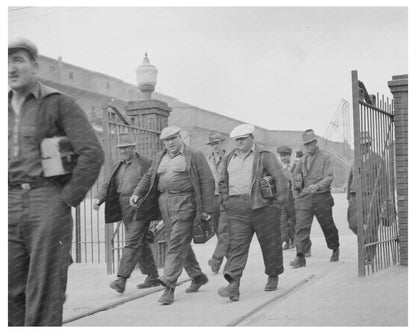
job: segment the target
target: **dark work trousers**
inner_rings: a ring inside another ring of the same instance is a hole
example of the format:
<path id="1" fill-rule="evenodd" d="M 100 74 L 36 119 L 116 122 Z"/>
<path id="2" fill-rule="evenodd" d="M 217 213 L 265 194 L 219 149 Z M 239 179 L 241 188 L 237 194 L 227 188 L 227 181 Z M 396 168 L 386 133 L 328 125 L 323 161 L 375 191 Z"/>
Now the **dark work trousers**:
<path id="1" fill-rule="evenodd" d="M 189 193 L 171 194 L 167 192 L 163 192 L 159 197 L 158 202 L 164 224 L 166 240 L 167 240 L 167 250 L 164 271 L 164 275 L 159 279 L 168 287 L 175 288 L 177 280 L 181 274 L 184 268 L 189 277 L 193 279 L 202 273 L 198 262 L 191 246 L 193 222 L 196 216 L 196 203 L 194 193 Z"/>
<path id="2" fill-rule="evenodd" d="M 254 210 L 250 209 L 251 203 L 249 196 L 230 196 L 224 203 L 224 208 L 227 214 L 229 226 L 229 235 L 230 239 L 229 256 L 224 269 L 224 276 L 227 281 L 235 281 L 239 283 L 247 262 L 250 244 L 254 233 L 256 233 L 262 252 L 265 268 L 265 274 L 272 276 L 276 276 L 284 272 L 283 257 L 279 216 L 281 215 L 281 210 L 275 207 L 268 206 Z"/>
<path id="3" fill-rule="evenodd" d="M 220 204 L 218 195 L 215 195 L 214 200 L 213 214 L 213 218 L 216 228 L 217 244 L 213 253 L 212 258 L 216 263 L 218 267 L 222 264 L 224 257 L 228 258 L 229 237 L 228 234 L 228 224 L 226 215 L 222 205 Z"/>
<path id="4" fill-rule="evenodd" d="M 290 192 L 288 201 L 284 208 L 282 209 L 281 218 L 280 216 L 281 227 L 282 241 L 287 242 L 289 242 L 289 240 L 294 240 L 295 236 L 296 215 L 295 208 L 295 204 L 293 195 Z"/>
<path id="5" fill-rule="evenodd" d="M 61 326 L 63 306 L 67 281 L 67 275 L 70 257 L 73 224 L 70 207 L 61 198 L 59 186 L 50 184 L 42 187 L 30 190 L 16 189 L 9 189 L 8 198 L 8 318 L 9 326 Z"/>
<path id="6" fill-rule="evenodd" d="M 120 196 L 119 201 L 122 213 L 122 217 L 125 229 L 125 245 L 123 248 L 118 272 L 117 276 L 122 277 L 129 278 L 137 263 L 142 274 L 149 275 L 153 277 L 158 277 L 158 272 L 150 245 L 145 239 L 145 235 L 149 227 L 150 221 L 147 222 L 142 220 L 133 220 L 134 216 L 130 215 L 133 209 L 129 204 L 129 200 L 130 196 Z"/>
<path id="7" fill-rule="evenodd" d="M 310 233 L 314 215 L 317 218 L 325 237 L 328 248 L 333 250 L 339 248 L 339 235 L 333 219 L 332 210 L 334 203 L 333 198 L 330 192 L 320 193 L 309 194 L 303 197 L 295 199 L 296 214 L 295 241 L 297 252 L 299 254 L 304 255 L 310 245 Z"/>

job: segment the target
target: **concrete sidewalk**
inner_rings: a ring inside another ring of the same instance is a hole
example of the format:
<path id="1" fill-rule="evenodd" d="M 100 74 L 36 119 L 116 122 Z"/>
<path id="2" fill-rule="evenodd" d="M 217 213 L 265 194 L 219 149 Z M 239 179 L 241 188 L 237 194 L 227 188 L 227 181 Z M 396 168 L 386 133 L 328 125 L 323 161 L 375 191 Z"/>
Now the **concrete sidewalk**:
<path id="1" fill-rule="evenodd" d="M 334 211 L 334 218 L 340 233 L 341 254 L 339 263 L 329 263 L 331 251 L 327 249 L 322 233 L 316 220 L 313 225 L 311 234 L 312 246 L 312 257 L 308 258 L 306 268 L 292 269 L 288 264 L 295 256 L 295 249 L 284 251 L 284 261 L 285 271 L 280 277 L 278 290 L 273 292 L 264 292 L 264 286 L 268 277 L 264 274 L 264 266 L 259 245 L 255 237 L 250 250 L 249 259 L 241 282 L 239 302 L 232 302 L 227 298 L 222 298 L 217 295 L 218 288 L 227 284 L 222 275 L 212 273 L 207 263 L 214 249 L 216 240 L 212 239 L 206 244 L 193 246 L 202 269 L 211 280 L 195 294 L 186 294 L 185 289 L 190 283 L 186 274 L 182 274 L 175 292 L 175 302 L 168 306 L 161 306 L 158 300 L 163 291 L 162 287 L 139 290 L 135 286 L 145 279 L 137 270 L 128 281 L 125 293 L 121 295 L 108 287 L 109 283 L 117 277 L 113 275 L 106 275 L 106 265 L 74 264 L 70 267 L 67 293 L 69 297 L 64 305 L 64 320 L 71 320 L 83 315 L 88 315 L 75 321 L 70 321 L 66 326 L 408 326 L 408 268 L 403 266 L 396 266 L 363 278 L 358 278 L 356 237 L 348 230 L 345 218 L 346 206 L 344 196 L 334 195 L 337 207 Z"/>

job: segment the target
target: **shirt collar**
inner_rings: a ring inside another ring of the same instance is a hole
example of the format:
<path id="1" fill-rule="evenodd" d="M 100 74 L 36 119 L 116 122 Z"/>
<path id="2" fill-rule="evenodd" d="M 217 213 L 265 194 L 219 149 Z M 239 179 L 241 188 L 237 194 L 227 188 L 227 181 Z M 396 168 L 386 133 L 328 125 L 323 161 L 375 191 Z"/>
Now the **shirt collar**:
<path id="1" fill-rule="evenodd" d="M 37 99 L 41 99 L 43 97 L 42 94 L 39 82 L 36 81 L 31 88 L 28 93 L 26 97 L 26 98 L 31 95 L 35 98 Z M 9 102 L 10 102 L 13 95 L 13 89 L 9 88 L 8 96 Z"/>
<path id="2" fill-rule="evenodd" d="M 319 149 L 318 145 L 317 147 L 315 147 L 310 153 L 306 153 L 310 156 L 312 156 L 316 155 Z"/>
<path id="3" fill-rule="evenodd" d="M 247 157 L 250 153 L 254 153 L 255 149 L 255 144 L 253 143 L 252 147 L 250 149 L 247 153 L 243 154 L 244 157 Z M 240 155 L 242 155 L 242 152 L 241 154 L 237 148 L 234 153 L 234 157 L 238 155 L 242 156 Z"/>

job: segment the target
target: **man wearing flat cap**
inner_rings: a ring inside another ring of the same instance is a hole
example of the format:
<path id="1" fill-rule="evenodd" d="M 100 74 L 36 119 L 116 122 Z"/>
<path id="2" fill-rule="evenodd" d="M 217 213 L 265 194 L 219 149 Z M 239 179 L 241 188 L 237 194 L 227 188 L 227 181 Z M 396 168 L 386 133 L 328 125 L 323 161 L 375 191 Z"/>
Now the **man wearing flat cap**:
<path id="1" fill-rule="evenodd" d="M 218 293 L 221 297 L 226 297 L 233 301 L 238 301 L 240 296 L 240 282 L 247 262 L 250 244 L 254 233 L 256 233 L 261 249 L 265 266 L 265 272 L 268 277 L 264 291 L 272 291 L 277 289 L 279 275 L 284 272 L 280 224 L 281 211 L 287 202 L 288 192 L 288 183 L 283 173 L 281 166 L 273 152 L 254 142 L 254 126 L 249 124 L 242 124 L 233 129 L 229 137 L 235 141 L 236 148 L 230 152 L 225 159 L 225 165 L 220 180 L 219 187 L 220 197 L 228 218 L 230 243 L 229 248 L 229 257 L 224 268 L 223 274 L 229 285 L 219 288 Z"/>
<path id="2" fill-rule="evenodd" d="M 391 222 L 388 218 L 392 218 L 391 213 L 395 214 L 394 204 L 390 201 L 388 193 L 389 189 L 387 171 L 386 173 L 385 163 L 379 155 L 371 149 L 372 145 L 372 139 L 369 132 L 365 131 L 360 133 L 360 146 L 361 162 L 360 166 L 361 186 L 359 185 L 354 177 L 353 168 L 351 168 L 347 185 L 347 195 L 348 205 L 347 218 L 350 229 L 357 235 L 357 221 L 358 217 L 357 202 L 357 192 L 361 190 L 363 206 L 362 217 L 363 215 L 364 239 L 365 244 L 374 243 L 378 241 L 378 231 L 381 219 L 382 223 L 388 226 Z M 376 252 L 376 245 L 365 247 L 365 257 L 366 263 L 372 263 Z"/>
<path id="3" fill-rule="evenodd" d="M 213 211 L 213 216 L 214 224 L 216 227 L 217 244 L 212 257 L 207 261 L 213 273 L 218 273 L 224 258 L 227 258 L 228 246 L 229 246 L 228 225 L 225 213 L 219 199 L 219 193 L 218 184 L 224 165 L 224 157 L 227 152 L 223 148 L 225 140 L 223 136 L 217 133 L 210 133 L 207 145 L 211 146 L 211 153 L 208 157 L 208 163 L 215 180 L 215 193 Z"/>
<path id="4" fill-rule="evenodd" d="M 329 261 L 334 262 L 339 261 L 339 236 L 338 231 L 333 219 L 332 210 L 334 201 L 330 191 L 330 187 L 333 180 L 333 168 L 330 154 L 318 148 L 317 137 L 312 129 L 308 129 L 303 134 L 302 138 L 306 153 L 295 169 L 292 183 L 295 200 L 296 216 L 295 241 L 297 254 L 295 259 L 289 264 L 295 268 L 306 266 L 305 254 L 310 246 L 310 234 L 313 217 L 316 217 L 324 234 L 328 248 L 333 251 Z"/>
<path id="5" fill-rule="evenodd" d="M 123 221 L 125 232 L 125 245 L 123 249 L 117 276 L 119 278 L 111 283 L 110 287 L 120 293 L 124 292 L 127 280 L 138 262 L 141 272 L 148 275 L 145 281 L 137 285 L 137 288 L 147 288 L 160 285 L 158 278 L 159 276 L 150 245 L 145 237 L 149 227 L 151 216 L 144 211 L 135 211 L 129 204 L 129 200 L 135 187 L 151 165 L 151 160 L 143 156 L 135 151 L 136 144 L 133 140 L 132 135 L 125 133 L 119 134 L 119 141 L 116 147 L 120 155 L 121 159 L 113 168 L 109 180 L 103 184 L 95 199 L 93 209 L 98 210 L 100 205 L 105 202 L 105 222 L 108 223 Z"/>
<path id="6" fill-rule="evenodd" d="M 164 273 L 159 279 L 165 290 L 159 301 L 163 306 L 173 303 L 176 284 L 183 268 L 192 279 L 191 286 L 186 289 L 186 293 L 193 293 L 198 291 L 200 287 L 208 282 L 207 276 L 202 272 L 191 245 L 193 227 L 198 225 L 203 221 L 209 221 L 213 210 L 213 202 L 215 183 L 208 164 L 202 152 L 195 150 L 182 143 L 179 127 L 171 126 L 163 129 L 160 136 L 166 149 L 158 154 L 154 160 L 151 167 L 143 177 L 135 189 L 130 199 L 130 205 L 138 207 L 139 212 L 143 201 L 150 196 L 157 198 L 154 202 L 159 208 L 165 227 L 165 235 L 168 242 Z"/>
<path id="7" fill-rule="evenodd" d="M 8 96 L 8 309 L 8 326 L 62 326 L 62 314 L 66 288 L 68 267 L 70 263 L 73 224 L 70 207 L 76 207 L 83 199 L 97 178 L 104 160 L 104 153 L 92 127 L 78 104 L 71 98 L 39 82 L 36 76 L 39 69 L 37 47 L 33 42 L 21 38 L 8 42 L 8 82 L 10 89 Z M 53 147 L 58 157 L 52 159 L 43 151 L 44 146 Z M 63 142 L 70 152 L 71 163 L 63 163 L 68 160 L 61 152 Z M 51 161 L 55 163 L 52 169 L 45 168 Z"/>
<path id="8" fill-rule="evenodd" d="M 282 213 L 280 218 L 282 238 L 282 249 L 286 250 L 295 246 L 294 241 L 296 220 L 295 211 L 294 198 L 291 190 L 292 188 L 292 176 L 291 169 L 292 171 L 292 166 L 290 162 L 292 151 L 291 147 L 285 146 L 281 146 L 277 148 L 277 153 L 279 154 L 280 160 L 282 164 L 282 168 L 289 185 L 289 194 L 287 203 L 283 209 L 282 208 Z"/>

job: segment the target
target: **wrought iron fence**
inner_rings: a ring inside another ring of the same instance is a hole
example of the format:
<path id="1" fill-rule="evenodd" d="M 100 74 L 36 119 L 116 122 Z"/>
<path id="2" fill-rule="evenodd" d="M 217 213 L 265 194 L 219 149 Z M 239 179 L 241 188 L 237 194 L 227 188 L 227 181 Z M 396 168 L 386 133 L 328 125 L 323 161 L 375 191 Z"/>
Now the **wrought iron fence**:
<path id="1" fill-rule="evenodd" d="M 354 132 L 354 159 L 353 176 L 356 187 L 356 208 L 358 247 L 358 272 L 361 277 L 399 263 L 399 237 L 396 210 L 395 169 L 394 115 L 393 104 L 388 98 L 368 94 L 364 84 L 358 80 L 357 71 L 352 71 L 353 106 Z"/>

